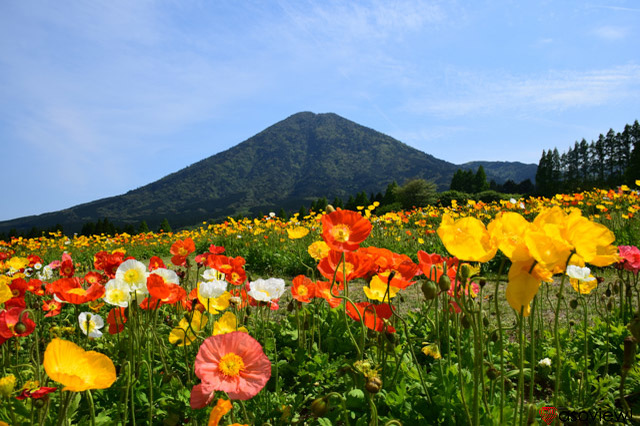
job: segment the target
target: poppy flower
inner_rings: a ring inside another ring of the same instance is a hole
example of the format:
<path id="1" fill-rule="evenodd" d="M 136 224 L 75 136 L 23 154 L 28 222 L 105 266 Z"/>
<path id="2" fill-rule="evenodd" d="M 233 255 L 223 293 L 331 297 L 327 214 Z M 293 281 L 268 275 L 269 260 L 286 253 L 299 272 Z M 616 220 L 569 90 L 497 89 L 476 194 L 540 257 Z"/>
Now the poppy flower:
<path id="1" fill-rule="evenodd" d="M 372 263 L 370 257 L 365 254 L 358 252 L 342 252 L 335 250 L 331 250 L 328 256 L 321 260 L 317 267 L 320 273 L 327 279 L 332 280 L 335 274 L 335 279 L 339 282 L 348 281 L 366 276 L 370 271 Z M 345 257 L 344 263 L 342 260 L 343 253 Z M 344 271 L 347 277 L 343 276 Z"/>
<path id="2" fill-rule="evenodd" d="M 322 235 L 324 240 L 331 249 L 348 252 L 357 250 L 359 246 L 369 235 L 372 229 L 371 223 L 358 212 L 347 210 L 338 210 L 322 216 Z"/>
<path id="3" fill-rule="evenodd" d="M 218 426 L 220 421 L 224 415 L 228 413 L 233 407 L 232 403 L 229 400 L 219 399 L 218 400 L 215 407 L 214 405 L 209 417 L 208 426 Z"/>
<path id="4" fill-rule="evenodd" d="M 104 327 L 104 323 L 103 318 L 98 315 L 87 312 L 81 312 L 78 317 L 79 326 L 83 333 L 89 337 L 93 338 L 97 338 L 102 337 L 102 332 L 99 330 Z"/>
<path id="5" fill-rule="evenodd" d="M 128 284 L 130 292 L 136 294 L 136 296 L 145 295 L 148 293 L 147 286 L 146 287 L 148 274 L 146 270 L 146 266 L 141 262 L 134 259 L 128 259 L 121 264 L 116 271 L 115 278 Z"/>
<path id="6" fill-rule="evenodd" d="M 100 251 L 94 255 L 94 267 L 95 269 L 104 271 L 107 276 L 112 279 L 115 278 L 116 271 L 120 265 L 124 262 L 124 252 L 120 251 L 116 251 L 112 253 L 109 253 L 105 251 Z"/>
<path id="7" fill-rule="evenodd" d="M 195 360 L 195 373 L 202 383 L 193 387 L 191 394 L 191 408 L 196 409 L 203 408 L 212 398 L 215 391 L 225 391 L 231 399 L 247 400 L 253 397 L 265 386 L 271 375 L 271 364 L 259 343 L 247 333 L 239 332 L 233 332 L 207 338 L 201 345 Z"/>
<path id="8" fill-rule="evenodd" d="M 262 302 L 270 302 L 279 300 L 285 290 L 285 283 L 283 279 L 275 278 L 270 278 L 268 279 L 259 279 L 250 283 L 250 289 L 247 294 L 257 301 Z"/>
<path id="9" fill-rule="evenodd" d="M 49 394 L 57 390 L 57 387 L 40 387 L 38 381 L 27 381 L 20 390 L 20 394 L 15 398 L 19 400 L 23 400 L 27 398 L 34 399 L 40 399 Z"/>
<path id="10" fill-rule="evenodd" d="M 60 266 L 59 272 L 62 277 L 64 277 L 68 278 L 73 276 L 75 272 L 75 270 L 72 259 L 63 260 Z"/>
<path id="11" fill-rule="evenodd" d="M 230 332 L 239 331 L 247 333 L 249 331 L 244 327 L 238 327 L 236 315 L 232 312 L 226 312 L 214 323 L 212 335 L 216 335 L 230 333 Z"/>
<path id="12" fill-rule="evenodd" d="M 188 237 L 187 239 L 181 240 L 176 241 L 170 248 L 170 253 L 174 256 L 170 259 L 172 263 L 177 266 L 185 266 L 187 257 L 195 251 L 195 246 L 194 242 L 192 238 Z"/>
<path id="13" fill-rule="evenodd" d="M 294 299 L 300 302 L 305 303 L 309 303 L 315 296 L 315 284 L 307 277 L 303 275 L 298 275 L 293 279 L 292 284 L 291 292 Z"/>
<path id="14" fill-rule="evenodd" d="M 317 261 L 319 261 L 323 258 L 327 256 L 330 250 L 329 246 L 323 241 L 317 241 L 308 246 L 307 251 L 311 257 Z"/>
<path id="15" fill-rule="evenodd" d="M 331 283 L 326 281 L 317 281 L 315 284 L 316 292 L 316 296 L 325 299 L 329 304 L 332 309 L 338 306 L 342 303 L 342 299 L 337 297 L 344 288 L 344 283 L 337 284 L 333 286 L 333 292 L 331 292 Z"/>
<path id="16" fill-rule="evenodd" d="M 388 285 L 387 282 L 383 281 L 380 276 L 376 275 L 371 280 L 368 286 L 364 286 L 363 290 L 365 294 L 370 300 L 374 300 L 382 302 L 389 302 L 389 300 L 395 297 L 397 293 L 400 289 L 396 287 Z"/>
<path id="17" fill-rule="evenodd" d="M 630 271 L 637 275 L 640 270 L 640 250 L 635 246 L 618 246 L 619 253 L 620 259 L 621 257 L 620 266 L 624 269 Z"/>
<path id="18" fill-rule="evenodd" d="M 444 214 L 441 224 L 437 231 L 438 235 L 448 251 L 453 255 L 461 260 L 480 262 L 486 262 L 492 259 L 495 255 L 497 251 L 497 247 L 484 225 L 480 220 L 473 217 L 466 217 L 455 220 L 448 214 Z"/>
<path id="19" fill-rule="evenodd" d="M 54 282 L 47 285 L 47 293 L 55 295 L 60 301 L 76 304 L 83 304 L 95 300 L 104 296 L 105 292 L 105 287 L 98 283 L 91 285 L 88 289 L 84 289 L 80 278 L 75 277 L 73 278 L 62 278 Z"/>
<path id="20" fill-rule="evenodd" d="M 375 305 L 368 302 L 359 302 L 354 305 L 351 303 L 347 303 L 347 314 L 356 321 L 360 321 L 360 316 L 362 320 L 367 328 L 380 332 L 386 331 L 389 332 L 395 332 L 395 328 L 386 324 L 384 320 L 389 319 L 393 314 L 391 309 L 387 303 L 383 304 Z"/>
<path id="21" fill-rule="evenodd" d="M 92 285 L 96 283 L 103 284 L 106 282 L 106 278 L 104 275 L 94 271 L 91 271 L 84 275 L 84 281 L 88 283 L 90 285 Z"/>
<path id="22" fill-rule="evenodd" d="M 209 255 L 206 260 L 206 265 L 210 268 L 214 269 L 225 275 L 225 280 L 234 285 L 239 286 L 245 282 L 246 278 L 246 273 L 244 269 L 244 266 L 246 262 L 244 258 L 238 256 L 234 258 L 223 255 Z"/>
<path id="23" fill-rule="evenodd" d="M 119 333 L 124 330 L 124 325 L 127 321 L 127 317 L 125 315 L 125 308 L 121 307 L 115 307 L 110 310 L 107 316 L 107 322 L 109 326 L 108 330 L 109 334 L 115 334 Z"/>
<path id="24" fill-rule="evenodd" d="M 506 298 L 512 308 L 519 314 L 524 307 L 523 316 L 529 316 L 530 312 L 530 303 L 536 295 L 542 281 L 549 282 L 553 281 L 552 273 L 538 264 L 531 270 L 534 260 L 524 262 L 516 262 L 511 265 L 508 276 L 508 282 L 506 292 Z"/>
<path id="25" fill-rule="evenodd" d="M 29 316 L 28 310 L 26 313 L 24 308 L 18 307 L 12 307 L 12 308 L 3 310 L 0 314 L 0 339 L 7 340 L 13 337 L 23 337 L 29 335 L 34 331 L 36 324 Z M 16 331 L 16 325 L 20 324 L 23 324 Z"/>
<path id="26" fill-rule="evenodd" d="M 299 239 L 304 237 L 309 233 L 309 229 L 301 226 L 297 226 L 293 228 L 288 228 L 286 229 L 288 236 L 288 238 L 293 240 L 295 239 Z"/>
<path id="27" fill-rule="evenodd" d="M 161 258 L 157 256 L 152 256 L 149 261 L 149 270 L 152 271 L 156 269 L 163 268 L 165 268 L 165 265 Z"/>
<path id="28" fill-rule="evenodd" d="M 59 315 L 61 311 L 62 305 L 61 303 L 53 299 L 49 300 L 44 300 L 42 306 L 42 310 L 46 312 L 45 317 L 51 317 Z"/>
<path id="29" fill-rule="evenodd" d="M 492 237 L 498 242 L 498 247 L 512 262 L 525 261 L 531 258 L 530 254 L 525 241 L 525 236 L 532 225 L 522 216 L 518 213 L 512 212 L 501 212 L 488 224 L 487 229 Z"/>
<path id="30" fill-rule="evenodd" d="M 162 276 L 155 273 L 162 270 L 160 268 L 149 275 L 147 279 L 147 286 L 149 293 L 152 297 L 152 300 L 146 299 L 148 307 L 153 308 L 160 305 L 173 304 L 186 297 L 186 291 L 178 284 L 166 280 Z"/>
<path id="31" fill-rule="evenodd" d="M 459 265 L 459 261 L 456 257 L 446 258 L 436 254 L 430 254 L 420 250 L 418 253 L 419 267 L 427 278 L 433 281 L 438 282 L 442 275 L 447 275 L 453 280 L 455 279 L 458 263 Z M 447 269 L 445 270 L 445 265 Z"/>
<path id="32" fill-rule="evenodd" d="M 54 338 L 48 345 L 45 351 L 43 364 L 47 374 L 51 379 L 64 385 L 63 390 L 78 392 L 93 389 L 107 389 L 116 381 L 116 373 L 114 364 L 108 356 L 94 351 L 86 351 L 70 341 Z"/>
<path id="33" fill-rule="evenodd" d="M 207 317 L 203 315 L 199 310 L 194 310 L 190 322 L 184 317 L 180 320 L 179 325 L 170 332 L 169 337 L 169 343 L 179 346 L 188 346 L 197 338 L 195 333 L 199 333 L 206 325 L 208 321 Z"/>

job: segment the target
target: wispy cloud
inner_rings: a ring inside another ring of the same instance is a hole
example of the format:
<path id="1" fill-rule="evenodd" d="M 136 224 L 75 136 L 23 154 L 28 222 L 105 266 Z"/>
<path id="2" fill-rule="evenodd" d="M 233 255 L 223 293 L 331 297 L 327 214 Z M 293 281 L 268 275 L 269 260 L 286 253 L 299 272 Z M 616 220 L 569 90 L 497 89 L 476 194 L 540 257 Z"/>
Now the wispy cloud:
<path id="1" fill-rule="evenodd" d="M 541 111 L 564 110 L 571 108 L 580 108 L 604 105 L 609 102 L 620 102 L 626 99 L 637 99 L 640 94 L 640 65 L 627 65 L 607 69 L 581 72 L 575 71 L 557 71 L 541 76 L 485 75 L 466 72 L 449 73 L 448 79 L 454 81 L 448 87 L 456 87 L 455 90 L 440 94 L 436 97 L 415 97 L 404 106 L 405 110 L 416 114 L 432 114 L 438 116 L 461 116 L 471 114 L 488 114 L 503 110 L 518 110 Z"/>
<path id="2" fill-rule="evenodd" d="M 626 38 L 629 32 L 626 28 L 610 26 L 602 26 L 593 30 L 593 33 L 598 37 L 610 41 L 620 40 Z"/>

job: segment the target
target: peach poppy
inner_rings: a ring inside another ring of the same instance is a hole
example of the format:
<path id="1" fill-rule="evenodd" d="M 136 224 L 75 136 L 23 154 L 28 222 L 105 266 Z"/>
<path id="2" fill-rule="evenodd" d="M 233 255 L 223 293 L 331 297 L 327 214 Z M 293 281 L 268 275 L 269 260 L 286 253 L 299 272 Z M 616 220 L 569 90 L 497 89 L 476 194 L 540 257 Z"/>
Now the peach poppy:
<path id="1" fill-rule="evenodd" d="M 64 385 L 63 390 L 78 392 L 93 389 L 107 389 L 116 381 L 116 373 L 114 364 L 108 356 L 94 351 L 86 351 L 70 341 L 54 338 L 48 345 L 45 351 L 43 364 L 47 374 L 51 379 Z"/>
<path id="2" fill-rule="evenodd" d="M 190 404 L 193 409 L 204 408 L 212 399 L 215 391 L 225 391 L 231 399 L 247 400 L 253 397 L 264 387 L 271 376 L 271 364 L 259 343 L 247 333 L 237 331 L 230 333 L 213 336 L 206 339 L 201 345 L 195 360 L 195 373 L 203 382 L 192 388 Z"/>
<path id="3" fill-rule="evenodd" d="M 358 212 L 347 210 L 338 210 L 322 216 L 322 225 L 323 229 L 322 234 L 324 240 L 331 249 L 348 252 L 357 250 L 359 246 L 369 235 L 372 229 L 371 223 Z"/>

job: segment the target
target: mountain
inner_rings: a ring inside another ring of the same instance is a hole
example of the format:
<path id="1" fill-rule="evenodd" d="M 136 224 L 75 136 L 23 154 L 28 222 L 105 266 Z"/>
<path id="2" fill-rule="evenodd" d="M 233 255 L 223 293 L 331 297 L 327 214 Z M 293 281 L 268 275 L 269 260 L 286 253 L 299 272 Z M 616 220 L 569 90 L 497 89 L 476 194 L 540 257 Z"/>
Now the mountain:
<path id="1" fill-rule="evenodd" d="M 85 222 L 106 218 L 119 225 L 130 223 L 135 225 L 144 219 L 153 229 L 166 217 L 174 227 L 191 225 L 203 220 L 220 219 L 230 215 L 266 213 L 279 208 L 297 210 L 301 205 L 322 197 L 332 199 L 337 196 L 345 199 L 361 191 L 378 193 L 394 180 L 401 184 L 407 179 L 417 177 L 434 181 L 440 190 L 447 189 L 453 174 L 460 166 L 438 159 L 381 133 L 355 123 L 332 113 L 320 114 L 301 112 L 277 123 L 234 147 L 214 155 L 152 183 L 119 196 L 105 198 L 59 211 L 0 222 L 0 233 L 12 229 L 27 230 L 33 227 L 48 228 L 61 223 L 66 232 L 77 232 Z M 493 177 L 491 163 L 483 163 L 489 180 Z"/>
<path id="2" fill-rule="evenodd" d="M 535 182 L 535 177 L 537 169 L 537 164 L 527 164 L 519 162 L 502 162 L 498 161 L 494 162 L 484 161 L 472 161 L 460 165 L 459 168 L 464 169 L 469 169 L 475 172 L 482 165 L 487 176 L 487 181 L 494 180 L 496 183 L 501 184 L 508 180 L 512 180 L 516 183 L 519 183 L 526 179 L 530 179 L 532 183 Z"/>

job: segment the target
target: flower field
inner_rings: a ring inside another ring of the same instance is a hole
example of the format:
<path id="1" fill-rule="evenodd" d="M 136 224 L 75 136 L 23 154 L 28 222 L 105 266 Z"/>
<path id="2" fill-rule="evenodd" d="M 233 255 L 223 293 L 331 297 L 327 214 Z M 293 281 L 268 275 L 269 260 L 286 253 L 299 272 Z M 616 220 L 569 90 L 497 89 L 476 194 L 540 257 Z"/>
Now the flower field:
<path id="1" fill-rule="evenodd" d="M 350 425 L 461 424 L 485 425 L 590 422 L 631 424 L 640 410 L 640 371 L 637 367 L 636 345 L 640 335 L 640 249 L 640 191 L 625 186 L 615 189 L 489 203 L 458 200 L 448 207 L 432 207 L 375 215 L 377 205 L 361 206 L 355 211 L 331 209 L 285 220 L 271 214 L 261 218 L 224 221 L 174 233 L 80 237 L 57 234 L 0 243 L 0 424 L 157 424 L 164 425 L 291 424 Z"/>

